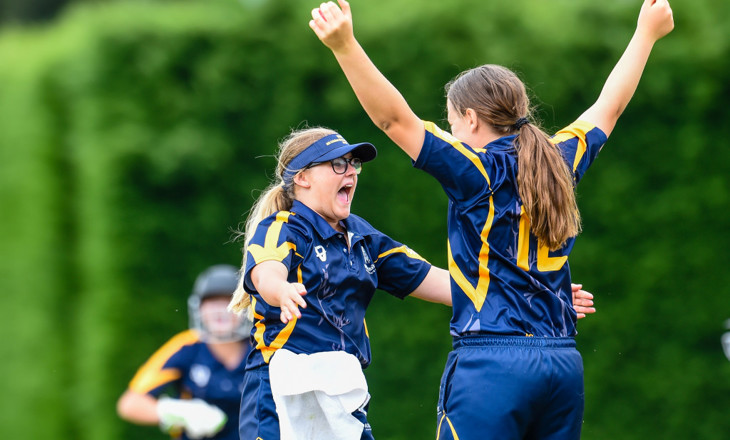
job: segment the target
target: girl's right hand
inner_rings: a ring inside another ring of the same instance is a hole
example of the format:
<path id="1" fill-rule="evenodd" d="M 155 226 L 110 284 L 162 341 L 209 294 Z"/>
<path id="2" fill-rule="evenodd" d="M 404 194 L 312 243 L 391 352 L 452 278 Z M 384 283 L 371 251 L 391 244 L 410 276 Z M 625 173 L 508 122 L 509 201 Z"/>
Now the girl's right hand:
<path id="1" fill-rule="evenodd" d="M 304 285 L 300 283 L 292 283 L 284 282 L 280 291 L 279 302 L 279 306 L 281 310 L 280 318 L 284 325 L 296 317 L 297 319 L 301 317 L 301 313 L 298 307 L 306 308 L 306 303 L 303 297 L 307 292 Z"/>
<path id="2" fill-rule="evenodd" d="M 351 9 L 349 3 L 345 0 L 338 0 L 340 8 L 333 1 L 329 1 L 312 10 L 312 19 L 309 23 L 310 28 L 314 31 L 318 38 L 330 49 L 334 52 L 347 47 L 348 43 L 354 40 Z"/>

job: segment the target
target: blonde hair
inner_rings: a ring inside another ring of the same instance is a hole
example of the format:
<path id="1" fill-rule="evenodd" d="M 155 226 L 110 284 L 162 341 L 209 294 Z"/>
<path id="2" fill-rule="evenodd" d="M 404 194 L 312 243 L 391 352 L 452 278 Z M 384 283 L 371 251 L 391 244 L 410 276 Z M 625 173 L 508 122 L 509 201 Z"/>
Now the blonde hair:
<path id="1" fill-rule="evenodd" d="M 500 135 L 518 134 L 514 144 L 518 157 L 518 170 L 517 181 L 519 194 L 530 223 L 530 230 L 537 238 L 539 244 L 554 250 L 561 248 L 569 238 L 577 236 L 581 228 L 581 221 L 575 195 L 573 174 L 558 148 L 549 139 L 548 135 L 536 125 L 522 120 L 530 117 L 532 111 L 524 83 L 509 69 L 496 65 L 483 65 L 463 72 L 446 85 L 446 94 L 454 109 L 462 115 L 470 108 L 474 110 L 480 119 L 490 124 Z"/>
<path id="2" fill-rule="evenodd" d="M 250 305 L 251 299 L 249 294 L 245 292 L 243 286 L 246 263 L 246 249 L 260 222 L 275 212 L 290 210 L 295 199 L 294 186 L 291 182 L 285 183 L 284 176 L 285 171 L 296 172 L 301 170 L 289 170 L 287 167 L 294 158 L 313 143 L 326 136 L 337 133 L 333 130 L 321 127 L 313 127 L 294 130 L 280 142 L 277 157 L 276 178 L 264 191 L 255 202 L 248 215 L 243 234 L 239 230 L 238 237 L 244 236 L 243 259 L 238 284 L 228 308 L 229 310 L 239 314 L 243 313 Z M 249 309 L 248 315 L 252 319 L 253 311 Z"/>

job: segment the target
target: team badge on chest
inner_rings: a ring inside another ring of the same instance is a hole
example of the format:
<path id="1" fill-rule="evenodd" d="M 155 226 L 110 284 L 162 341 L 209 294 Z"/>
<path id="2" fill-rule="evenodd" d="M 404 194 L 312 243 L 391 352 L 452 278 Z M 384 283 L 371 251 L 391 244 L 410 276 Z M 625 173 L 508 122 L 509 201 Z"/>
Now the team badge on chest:
<path id="1" fill-rule="evenodd" d="M 367 273 L 372 274 L 375 272 L 375 266 L 371 259 L 370 258 L 364 246 L 360 246 L 363 255 L 364 267 L 367 272 Z"/>
<path id="2" fill-rule="evenodd" d="M 209 367 L 200 364 L 196 364 L 191 367 L 190 372 L 190 377 L 193 382 L 199 387 L 205 387 L 208 383 L 210 379 L 211 373 Z"/>
<path id="3" fill-rule="evenodd" d="M 326 251 L 324 247 L 320 245 L 318 245 L 314 247 L 314 249 L 317 259 L 318 257 L 320 261 L 325 262 L 327 258 Z"/>

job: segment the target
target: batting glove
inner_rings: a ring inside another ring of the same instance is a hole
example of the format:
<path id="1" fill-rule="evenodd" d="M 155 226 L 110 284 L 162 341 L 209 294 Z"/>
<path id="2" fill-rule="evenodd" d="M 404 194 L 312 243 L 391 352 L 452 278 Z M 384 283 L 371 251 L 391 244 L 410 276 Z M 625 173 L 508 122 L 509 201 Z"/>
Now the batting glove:
<path id="1" fill-rule="evenodd" d="M 220 431 L 227 421 L 227 417 L 225 413 L 217 407 L 209 404 L 200 399 L 185 399 L 185 400 L 162 397 L 158 399 L 157 412 L 160 422 L 161 429 L 166 432 L 176 428 L 183 428 L 190 439 L 199 439 L 205 437 L 211 437 Z"/>

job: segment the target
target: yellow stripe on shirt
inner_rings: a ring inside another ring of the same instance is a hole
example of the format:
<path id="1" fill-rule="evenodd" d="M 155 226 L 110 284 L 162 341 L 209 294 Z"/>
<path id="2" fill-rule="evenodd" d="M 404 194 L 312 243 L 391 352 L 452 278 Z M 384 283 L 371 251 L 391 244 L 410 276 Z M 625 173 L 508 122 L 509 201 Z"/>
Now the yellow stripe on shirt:
<path id="1" fill-rule="evenodd" d="M 473 152 L 466 148 L 459 140 L 449 133 L 442 130 L 433 123 L 432 122 L 424 121 L 424 125 L 426 130 L 432 133 L 437 137 L 443 140 L 451 145 L 473 163 L 484 177 L 491 189 L 491 183 L 483 164 L 479 157 Z"/>
<path id="2" fill-rule="evenodd" d="M 490 271 L 488 266 L 490 249 L 488 238 L 494 218 L 494 205 L 493 196 L 489 197 L 489 210 L 488 217 L 482 230 L 480 236 L 482 243 L 479 255 L 479 268 L 478 272 L 479 278 L 475 288 L 465 276 L 454 260 L 452 254 L 450 242 L 447 243 L 448 253 L 448 262 L 449 272 L 452 278 L 461 289 L 470 299 L 474 305 L 477 312 L 480 311 L 486 298 L 490 282 Z"/>
<path id="3" fill-rule="evenodd" d="M 164 365 L 181 347 L 194 344 L 200 341 L 197 331 L 192 330 L 188 330 L 178 334 L 171 339 L 151 356 L 147 362 L 141 366 L 129 384 L 129 388 L 133 391 L 144 394 L 160 386 L 173 382 L 181 377 L 181 372 L 177 369 L 168 368 L 164 369 Z"/>
<path id="4" fill-rule="evenodd" d="M 408 247 L 404 245 L 399 247 L 394 248 L 382 253 L 376 258 L 376 262 L 381 258 L 394 253 L 405 253 L 408 257 L 416 259 L 423 261 L 427 261 L 416 252 Z"/>
<path id="5" fill-rule="evenodd" d="M 264 334 L 266 330 L 266 326 L 263 322 L 263 316 L 255 312 L 256 303 L 256 299 L 252 297 L 252 310 L 254 310 L 254 317 L 256 330 L 254 334 L 254 339 L 257 343 L 255 348 L 261 351 L 264 361 L 269 364 L 270 359 L 277 350 L 283 347 L 288 340 L 295 327 L 297 320 L 295 315 L 279 333 L 271 344 L 267 345 L 264 340 Z M 303 283 L 301 264 L 297 269 L 297 278 L 299 283 Z"/>
<path id="6" fill-rule="evenodd" d="M 595 128 L 594 124 L 584 121 L 575 121 L 575 122 L 556 133 L 550 140 L 552 143 L 557 144 L 564 142 L 572 138 L 577 138 L 578 142 L 576 153 L 573 164 L 573 173 L 576 170 L 580 161 L 587 150 L 586 136 L 588 132 Z"/>
<path id="7" fill-rule="evenodd" d="M 290 215 L 296 214 L 286 211 L 280 211 L 276 216 L 275 220 L 269 227 L 266 234 L 263 247 L 257 244 L 250 244 L 247 249 L 254 259 L 256 264 L 266 261 L 273 260 L 281 262 L 288 256 L 290 250 L 296 251 L 296 244 L 289 242 L 285 242 L 277 246 L 283 224 L 288 222 Z"/>

